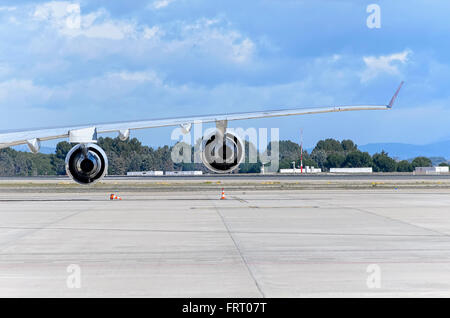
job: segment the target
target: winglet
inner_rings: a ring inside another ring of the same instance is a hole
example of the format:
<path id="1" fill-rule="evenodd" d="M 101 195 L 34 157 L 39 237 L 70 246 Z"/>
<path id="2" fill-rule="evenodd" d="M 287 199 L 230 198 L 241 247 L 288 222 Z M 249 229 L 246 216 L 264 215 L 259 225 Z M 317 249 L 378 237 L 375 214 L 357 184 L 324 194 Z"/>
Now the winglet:
<path id="1" fill-rule="evenodd" d="M 396 100 L 399 93 L 404 83 L 404 81 L 402 81 L 399 86 L 396 92 L 395 93 L 387 106 L 390 110 L 392 108 L 395 101 Z"/>

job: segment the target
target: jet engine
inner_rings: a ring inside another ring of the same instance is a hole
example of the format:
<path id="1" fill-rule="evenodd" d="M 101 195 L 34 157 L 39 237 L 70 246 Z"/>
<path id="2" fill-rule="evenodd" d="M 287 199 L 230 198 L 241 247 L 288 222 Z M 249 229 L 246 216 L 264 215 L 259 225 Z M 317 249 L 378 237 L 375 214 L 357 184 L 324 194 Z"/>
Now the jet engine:
<path id="1" fill-rule="evenodd" d="M 108 161 L 104 150 L 95 144 L 78 144 L 71 149 L 68 153 L 65 160 L 66 170 L 67 174 L 76 182 L 83 185 L 86 185 L 94 183 L 98 181 L 104 177 L 108 168 Z"/>
<path id="2" fill-rule="evenodd" d="M 230 132 L 225 132 L 222 136 L 219 131 L 217 131 L 203 138 L 202 160 L 206 167 L 211 170 L 218 173 L 225 173 L 230 172 L 236 169 L 242 161 L 244 153 L 243 150 L 243 143 L 238 137 Z"/>

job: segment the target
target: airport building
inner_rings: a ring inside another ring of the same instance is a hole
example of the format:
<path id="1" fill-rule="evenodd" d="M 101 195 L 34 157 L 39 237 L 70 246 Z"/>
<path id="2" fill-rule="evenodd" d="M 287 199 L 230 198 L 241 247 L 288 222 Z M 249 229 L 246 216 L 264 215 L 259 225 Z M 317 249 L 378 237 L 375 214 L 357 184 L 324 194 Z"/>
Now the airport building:
<path id="1" fill-rule="evenodd" d="M 139 172 L 127 172 L 127 176 L 163 176 L 163 171 L 141 171 Z"/>
<path id="2" fill-rule="evenodd" d="M 435 167 L 416 167 L 414 173 L 417 174 L 434 174 L 449 173 L 449 167 L 447 166 L 439 166 Z"/>
<path id="3" fill-rule="evenodd" d="M 312 166 L 305 166 L 304 170 L 303 168 L 303 173 L 318 173 L 322 172 L 321 168 L 316 168 Z M 297 168 L 293 169 L 280 169 L 280 173 L 302 173 L 302 172 L 300 168 Z"/>
<path id="4" fill-rule="evenodd" d="M 373 172 L 372 167 L 361 167 L 359 168 L 330 168 L 330 172 L 333 173 L 371 173 Z"/>

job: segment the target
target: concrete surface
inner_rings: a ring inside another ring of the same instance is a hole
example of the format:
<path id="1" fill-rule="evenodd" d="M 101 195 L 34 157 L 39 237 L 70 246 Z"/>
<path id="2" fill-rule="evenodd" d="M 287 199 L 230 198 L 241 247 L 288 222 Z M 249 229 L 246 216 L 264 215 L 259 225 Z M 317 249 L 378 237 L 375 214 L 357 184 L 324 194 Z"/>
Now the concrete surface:
<path id="1" fill-rule="evenodd" d="M 281 180 L 285 181 L 294 180 L 337 180 L 350 181 L 361 180 L 365 181 L 393 180 L 439 180 L 446 181 L 450 180 L 450 173 L 428 174 L 402 173 L 393 173 L 338 173 L 291 174 L 270 173 L 264 174 L 208 174 L 188 176 L 173 175 L 155 176 L 130 176 L 116 175 L 107 176 L 102 180 L 109 181 L 146 181 L 153 180 L 157 181 L 178 180 L 236 180 Z M 16 177 L 0 177 L 0 183 L 7 182 L 22 182 L 69 181 L 69 176 L 18 176 Z"/>
<path id="2" fill-rule="evenodd" d="M 227 200 L 219 200 L 220 192 L 179 191 L 175 188 L 165 192 L 119 192 L 124 201 L 108 201 L 109 192 L 95 190 L 88 193 L 27 193 L 20 191 L 0 192 L 0 297 L 40 296 L 73 297 L 91 296 L 208 297 L 283 297 L 348 296 L 352 297 L 383 296 L 450 296 L 450 189 L 432 189 L 304 190 L 226 191 Z"/>
<path id="3" fill-rule="evenodd" d="M 336 189 L 371 189 L 375 188 L 390 189 L 445 189 L 450 190 L 450 175 L 429 175 L 395 174 L 351 175 L 333 175 L 329 174 L 315 175 L 281 175 L 213 175 L 198 177 L 194 176 L 188 177 L 143 177 L 109 176 L 89 187 L 78 185 L 66 176 L 50 177 L 28 177 L 0 178 L 0 192 L 22 192 L 47 192 L 51 193 L 82 192 L 88 193 L 93 191 L 102 192 L 118 191 L 135 192 L 161 191 L 168 192 L 173 190 L 193 192 L 198 191 L 207 191 L 218 192 L 223 186 L 232 191 L 239 190 L 243 191 L 250 190 L 314 190 L 323 189 L 327 190 Z"/>

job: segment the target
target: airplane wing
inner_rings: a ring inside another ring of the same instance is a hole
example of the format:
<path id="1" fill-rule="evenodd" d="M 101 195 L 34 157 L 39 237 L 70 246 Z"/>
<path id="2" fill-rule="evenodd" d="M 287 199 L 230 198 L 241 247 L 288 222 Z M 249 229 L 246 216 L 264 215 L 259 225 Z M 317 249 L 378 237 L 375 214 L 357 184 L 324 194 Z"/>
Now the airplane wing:
<path id="1" fill-rule="evenodd" d="M 250 112 L 185 117 L 156 119 L 108 123 L 91 124 L 72 126 L 60 127 L 0 132 L 0 148 L 24 144 L 28 145 L 31 151 L 38 152 L 40 147 L 40 142 L 50 140 L 68 138 L 72 142 L 81 142 L 78 136 L 83 135 L 84 141 L 86 133 L 96 137 L 97 134 L 117 132 L 121 136 L 126 138 L 131 130 L 173 126 L 180 126 L 189 130 L 192 124 L 251 119 L 287 116 L 349 111 L 368 110 L 386 110 L 391 109 L 404 82 L 401 83 L 388 105 L 366 105 L 346 106 L 342 105 L 308 108 L 301 108 L 281 110 Z"/>

